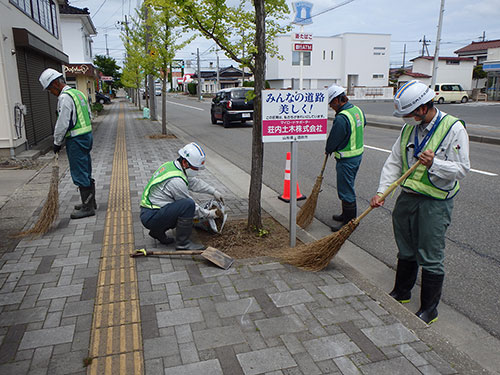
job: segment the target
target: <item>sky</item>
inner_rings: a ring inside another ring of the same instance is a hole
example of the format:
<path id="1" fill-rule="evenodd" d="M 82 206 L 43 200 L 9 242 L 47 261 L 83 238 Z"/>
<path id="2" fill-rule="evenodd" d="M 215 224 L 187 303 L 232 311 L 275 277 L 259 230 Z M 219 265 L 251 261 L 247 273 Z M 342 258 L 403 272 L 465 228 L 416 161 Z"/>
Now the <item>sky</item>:
<path id="1" fill-rule="evenodd" d="M 348 0 L 307 0 L 312 3 L 313 23 L 304 27 L 304 31 L 317 36 L 331 36 L 347 32 L 391 34 L 391 42 L 390 61 L 391 67 L 400 67 L 403 63 L 403 53 L 406 45 L 405 63 L 409 65 L 409 60 L 421 54 L 424 36 L 428 43 L 427 48 L 430 55 L 434 55 L 441 0 L 354 0 L 335 9 L 316 16 L 315 15 L 347 1 Z M 440 50 L 439 56 L 455 56 L 454 51 L 475 41 L 482 40 L 484 31 L 485 40 L 500 39 L 500 11 L 499 0 L 446 0 L 443 21 Z M 124 52 L 123 43 L 120 38 L 120 27 L 118 23 L 131 15 L 135 17 L 135 10 L 142 0 L 70 0 L 70 5 L 81 8 L 89 8 L 91 18 L 98 31 L 93 43 L 94 54 L 106 55 L 106 39 L 110 57 L 117 59 L 118 65 L 122 64 Z M 191 59 L 195 63 L 197 47 L 200 51 L 201 69 L 208 67 L 210 62 L 215 63 L 214 42 L 199 37 L 176 55 L 177 59 Z M 234 64 L 230 59 L 220 55 L 220 67 Z M 290 10 L 290 22 L 294 19 L 292 1 L 287 0 Z"/>

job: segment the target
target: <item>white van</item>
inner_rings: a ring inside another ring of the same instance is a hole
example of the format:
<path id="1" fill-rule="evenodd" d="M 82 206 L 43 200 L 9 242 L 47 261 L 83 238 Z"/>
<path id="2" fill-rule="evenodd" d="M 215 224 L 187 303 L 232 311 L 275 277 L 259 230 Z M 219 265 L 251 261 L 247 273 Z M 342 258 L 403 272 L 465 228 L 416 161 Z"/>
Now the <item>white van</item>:
<path id="1" fill-rule="evenodd" d="M 469 97 L 467 93 L 459 84 L 449 83 L 444 83 L 440 84 L 436 84 L 434 89 L 436 94 L 434 101 L 440 104 L 444 102 L 460 102 L 465 103 L 468 101 Z"/>

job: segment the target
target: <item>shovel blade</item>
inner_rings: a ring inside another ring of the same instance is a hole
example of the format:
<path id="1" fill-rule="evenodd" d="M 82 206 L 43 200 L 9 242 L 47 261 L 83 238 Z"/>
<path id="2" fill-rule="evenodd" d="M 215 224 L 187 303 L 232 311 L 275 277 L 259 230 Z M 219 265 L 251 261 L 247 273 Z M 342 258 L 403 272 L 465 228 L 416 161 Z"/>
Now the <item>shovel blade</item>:
<path id="1" fill-rule="evenodd" d="M 229 269 L 235 260 L 226 254 L 212 247 L 207 247 L 201 254 L 202 257 L 213 263 L 219 267 L 225 270 Z"/>

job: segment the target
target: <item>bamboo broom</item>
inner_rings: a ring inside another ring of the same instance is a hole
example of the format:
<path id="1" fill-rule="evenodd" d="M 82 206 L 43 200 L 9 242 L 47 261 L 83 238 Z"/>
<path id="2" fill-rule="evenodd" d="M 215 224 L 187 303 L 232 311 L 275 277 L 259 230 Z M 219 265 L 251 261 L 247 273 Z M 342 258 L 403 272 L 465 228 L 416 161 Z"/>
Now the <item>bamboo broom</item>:
<path id="1" fill-rule="evenodd" d="M 24 237 L 28 236 L 37 237 L 47 233 L 52 225 L 58 217 L 59 205 L 58 183 L 59 181 L 59 168 L 58 155 L 56 152 L 52 167 L 52 172 L 49 191 L 47 198 L 36 223 L 35 223 L 33 227 L 25 231 L 15 234 L 14 237 Z"/>
<path id="2" fill-rule="evenodd" d="M 309 244 L 291 248 L 276 254 L 278 258 L 289 264 L 308 271 L 319 271 L 327 267 L 331 260 L 338 252 L 343 244 L 357 227 L 362 219 L 374 209 L 370 206 L 360 215 L 346 224 L 337 232 Z M 381 201 L 384 201 L 388 195 L 392 193 L 420 164 L 418 160 L 414 165 L 387 189 L 380 198 Z"/>
<path id="3" fill-rule="evenodd" d="M 305 228 L 310 225 L 313 219 L 315 212 L 317 204 L 318 198 L 320 192 L 323 179 L 323 175 L 326 165 L 328 158 L 328 154 L 326 154 L 321 171 L 319 175 L 316 180 L 311 193 L 304 204 L 298 212 L 296 222 L 300 227 Z"/>

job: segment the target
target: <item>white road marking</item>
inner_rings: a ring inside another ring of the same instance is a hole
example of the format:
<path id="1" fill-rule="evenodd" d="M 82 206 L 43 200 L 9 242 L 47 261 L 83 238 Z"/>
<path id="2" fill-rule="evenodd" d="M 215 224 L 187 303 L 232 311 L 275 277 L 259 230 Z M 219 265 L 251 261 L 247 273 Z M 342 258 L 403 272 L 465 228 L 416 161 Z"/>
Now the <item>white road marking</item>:
<path id="1" fill-rule="evenodd" d="M 485 175 L 490 176 L 497 176 L 499 175 L 491 172 L 490 172 L 474 169 L 471 168 L 470 171 L 476 173 Z M 375 150 L 387 153 L 389 153 L 392 151 L 390 150 L 384 149 L 372 146 L 366 145 L 364 147 Z"/>
<path id="2" fill-rule="evenodd" d="M 204 111 L 204 109 L 200 108 L 187 105 L 174 102 L 168 101 L 167 102 L 167 103 L 176 105 L 185 107 L 201 111 Z"/>

